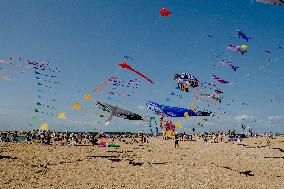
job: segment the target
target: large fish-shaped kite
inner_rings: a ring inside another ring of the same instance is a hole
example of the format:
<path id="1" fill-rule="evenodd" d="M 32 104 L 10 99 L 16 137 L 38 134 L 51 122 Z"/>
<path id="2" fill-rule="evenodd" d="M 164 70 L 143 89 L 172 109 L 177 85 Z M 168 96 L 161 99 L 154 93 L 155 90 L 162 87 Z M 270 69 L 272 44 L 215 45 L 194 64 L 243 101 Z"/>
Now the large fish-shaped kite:
<path id="1" fill-rule="evenodd" d="M 120 67 L 124 69 L 127 69 L 137 74 L 145 79 L 152 84 L 154 84 L 154 82 L 150 79 L 141 73 L 132 68 L 131 66 L 126 63 L 123 62 L 119 64 Z"/>
<path id="2" fill-rule="evenodd" d="M 130 120 L 144 120 L 141 116 L 135 113 L 125 110 L 121 109 L 116 106 L 113 106 L 109 104 L 102 102 L 98 101 L 96 104 L 96 105 L 98 108 L 108 112 L 110 112 L 110 113 L 109 117 L 105 120 L 105 124 L 108 125 L 114 116 L 115 116 Z"/>
<path id="3" fill-rule="evenodd" d="M 172 117 L 185 117 L 185 115 L 192 116 L 210 116 L 211 112 L 196 111 L 198 112 L 191 110 L 193 109 L 188 109 L 184 108 L 167 106 L 159 104 L 154 102 L 148 101 L 146 104 L 147 108 L 152 111 L 153 111 L 157 114 L 160 115 Z"/>

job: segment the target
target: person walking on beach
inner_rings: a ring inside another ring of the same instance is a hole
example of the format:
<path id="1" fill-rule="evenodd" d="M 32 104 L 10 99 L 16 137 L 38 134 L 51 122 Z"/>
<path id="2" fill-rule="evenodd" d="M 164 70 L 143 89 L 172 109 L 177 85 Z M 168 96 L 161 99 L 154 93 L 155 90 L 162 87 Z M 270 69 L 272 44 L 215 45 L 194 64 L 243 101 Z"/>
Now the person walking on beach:
<path id="1" fill-rule="evenodd" d="M 175 135 L 175 148 L 178 147 L 179 147 L 178 140 L 179 142 L 177 132 Z"/>

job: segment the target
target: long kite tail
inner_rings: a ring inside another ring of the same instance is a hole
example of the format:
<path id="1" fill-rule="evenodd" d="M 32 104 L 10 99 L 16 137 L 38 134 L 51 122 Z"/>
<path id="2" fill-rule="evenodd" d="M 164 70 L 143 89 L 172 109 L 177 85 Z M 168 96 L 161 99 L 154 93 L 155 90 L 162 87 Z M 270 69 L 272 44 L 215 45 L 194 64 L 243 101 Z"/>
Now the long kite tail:
<path id="1" fill-rule="evenodd" d="M 130 67 L 129 70 L 130 70 L 134 72 L 142 77 L 152 84 L 154 84 L 154 82 L 150 79 L 141 73 Z"/>
<path id="2" fill-rule="evenodd" d="M 234 67 L 233 70 L 236 71 L 238 71 L 236 70 L 240 67 Z"/>
<path id="3" fill-rule="evenodd" d="M 247 51 L 241 51 L 241 55 L 243 56 Z"/>

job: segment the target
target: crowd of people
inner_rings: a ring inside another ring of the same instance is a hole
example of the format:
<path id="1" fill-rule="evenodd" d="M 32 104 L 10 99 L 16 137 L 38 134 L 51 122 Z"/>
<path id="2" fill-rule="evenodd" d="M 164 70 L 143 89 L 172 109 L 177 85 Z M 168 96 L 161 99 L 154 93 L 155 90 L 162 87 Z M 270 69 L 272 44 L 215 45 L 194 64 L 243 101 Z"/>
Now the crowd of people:
<path id="1" fill-rule="evenodd" d="M 58 144 L 65 145 L 98 145 L 100 140 L 106 139 L 112 142 L 119 142 L 144 143 L 148 142 L 147 138 L 151 135 L 147 134 L 135 134 L 137 133 L 131 134 L 108 134 L 104 133 L 84 132 L 60 132 L 42 131 L 36 130 L 34 131 L 22 131 L 24 132 L 14 131 L 0 132 L 0 142 L 13 142 L 32 141 L 39 142 L 43 144 L 50 145 Z"/>
<path id="2" fill-rule="evenodd" d="M 149 142 L 148 138 L 153 136 L 150 134 L 138 133 L 116 134 L 112 134 L 88 132 L 80 132 L 76 133 L 70 132 L 60 132 L 42 131 L 36 130 L 34 131 L 25 131 L 21 132 L 17 131 L 0 132 L 0 142 L 30 141 L 39 142 L 43 144 L 50 145 L 99 145 L 100 141 L 103 139 L 113 143 L 117 142 L 130 143 L 140 143 L 144 144 Z M 237 134 L 235 130 L 229 131 L 223 132 L 206 132 L 202 133 L 194 132 L 192 134 L 180 133 L 175 133 L 172 138 L 168 138 L 164 137 L 165 140 L 174 139 L 175 141 L 175 147 L 178 147 L 178 141 L 200 141 L 213 143 L 224 142 L 241 142 L 243 138 L 248 137 L 243 134 Z M 269 139 L 273 139 L 275 136 L 275 134 L 269 133 L 264 133 L 263 135 L 259 135 L 255 134 L 249 137 L 267 137 Z"/>

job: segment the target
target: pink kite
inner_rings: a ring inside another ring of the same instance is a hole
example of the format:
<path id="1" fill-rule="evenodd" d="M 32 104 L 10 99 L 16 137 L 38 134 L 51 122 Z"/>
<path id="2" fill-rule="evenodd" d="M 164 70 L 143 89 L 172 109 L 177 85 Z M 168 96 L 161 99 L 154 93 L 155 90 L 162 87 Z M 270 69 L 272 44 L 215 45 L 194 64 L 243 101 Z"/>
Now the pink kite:
<path id="1" fill-rule="evenodd" d="M 154 84 L 154 82 L 147 77 L 141 73 L 132 68 L 131 66 L 126 63 L 123 62 L 119 64 L 120 67 L 124 69 L 127 69 L 139 75 L 145 79 L 152 84 Z"/>
<path id="2" fill-rule="evenodd" d="M 244 53 L 248 52 L 246 51 L 241 49 L 240 46 L 237 46 L 230 44 L 227 46 L 228 49 L 232 51 L 241 53 L 242 57 L 244 54 Z"/>

